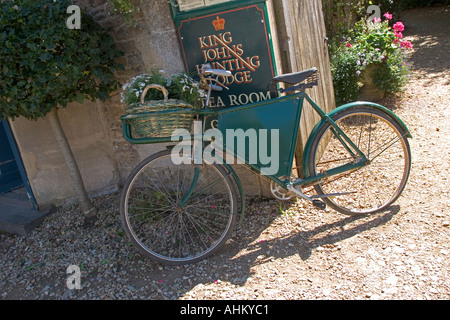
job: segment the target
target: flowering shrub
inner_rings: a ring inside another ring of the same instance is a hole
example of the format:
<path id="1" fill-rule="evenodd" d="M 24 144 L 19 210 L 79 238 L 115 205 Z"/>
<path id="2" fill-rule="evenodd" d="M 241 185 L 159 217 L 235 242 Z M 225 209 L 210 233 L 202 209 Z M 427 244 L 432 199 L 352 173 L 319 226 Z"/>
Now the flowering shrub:
<path id="1" fill-rule="evenodd" d="M 205 96 L 204 90 L 200 89 L 197 82 L 196 82 L 188 75 L 184 73 L 174 74 L 167 78 L 164 75 L 164 71 L 160 70 L 152 70 L 150 74 L 142 74 L 131 79 L 122 87 L 122 102 L 129 106 L 139 102 L 142 93 L 147 85 L 152 84 L 158 84 L 163 86 L 168 90 L 170 99 L 175 99 L 182 100 L 196 107 L 200 106 L 200 98 Z M 145 97 L 145 100 L 161 100 L 164 98 L 161 91 L 154 89 L 149 89 Z"/>
<path id="2" fill-rule="evenodd" d="M 359 91 L 366 72 L 369 72 L 374 85 L 380 90 L 386 92 L 399 92 L 408 80 L 408 74 L 411 66 L 405 61 L 405 50 L 412 48 L 412 44 L 408 41 L 402 39 L 403 37 L 404 26 L 402 22 L 395 23 L 391 29 L 389 22 L 392 18 L 392 14 L 386 13 L 383 16 L 384 20 L 377 18 L 370 22 L 363 19 L 356 23 L 354 28 L 349 33 L 345 35 L 341 42 L 333 45 L 330 51 L 334 87 L 335 87 L 336 100 L 338 104 L 349 102 L 358 98 Z"/>

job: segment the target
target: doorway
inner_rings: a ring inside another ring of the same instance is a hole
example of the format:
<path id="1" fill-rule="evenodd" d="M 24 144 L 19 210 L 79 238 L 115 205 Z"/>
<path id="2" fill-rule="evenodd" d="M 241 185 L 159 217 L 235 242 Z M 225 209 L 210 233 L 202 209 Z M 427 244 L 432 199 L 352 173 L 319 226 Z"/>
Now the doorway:
<path id="1" fill-rule="evenodd" d="M 34 208 L 36 206 L 34 199 L 25 171 L 16 143 L 9 125 L 8 121 L 4 120 L 0 120 L 0 195 L 4 195 L 19 189 L 25 189 L 28 199 L 32 204 Z"/>

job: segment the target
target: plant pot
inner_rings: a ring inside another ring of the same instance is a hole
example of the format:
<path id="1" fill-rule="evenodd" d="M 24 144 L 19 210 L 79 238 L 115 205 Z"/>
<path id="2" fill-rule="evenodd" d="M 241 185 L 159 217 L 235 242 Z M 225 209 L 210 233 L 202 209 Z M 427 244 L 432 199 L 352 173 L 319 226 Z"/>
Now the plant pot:
<path id="1" fill-rule="evenodd" d="M 372 80 L 372 72 L 376 69 L 372 67 L 368 67 L 364 73 L 364 74 L 363 78 L 361 82 L 363 83 L 362 87 L 360 87 L 359 92 L 359 100 L 366 101 L 374 101 L 374 102 L 382 100 L 385 96 L 387 92 L 379 90 L 374 84 Z"/>

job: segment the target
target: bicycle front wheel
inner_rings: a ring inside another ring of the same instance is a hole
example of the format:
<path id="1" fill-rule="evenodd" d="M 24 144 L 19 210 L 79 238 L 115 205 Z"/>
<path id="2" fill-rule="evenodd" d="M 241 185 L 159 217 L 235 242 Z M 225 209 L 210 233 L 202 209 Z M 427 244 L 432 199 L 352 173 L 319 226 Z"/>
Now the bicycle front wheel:
<path id="1" fill-rule="evenodd" d="M 409 175 L 411 164 L 411 153 L 406 134 L 396 121 L 383 111 L 367 106 L 361 106 L 344 110 L 334 115 L 333 119 L 339 127 L 365 155 L 369 161 L 368 165 L 355 170 L 334 176 L 330 176 L 322 180 L 314 187 L 318 195 L 322 195 L 340 193 L 340 195 L 323 198 L 328 205 L 339 212 L 350 215 L 354 215 L 372 213 L 383 210 L 389 206 L 399 197 L 405 186 Z M 309 164 L 310 173 L 314 175 L 355 160 L 335 135 L 334 130 L 330 124 L 326 123 L 318 132 L 312 143 Z"/>
<path id="2" fill-rule="evenodd" d="M 216 164 L 205 164 L 200 165 L 186 164 L 173 164 L 169 150 L 165 150 L 149 157 L 139 164 L 130 175 L 121 196 L 120 212 L 122 224 L 128 236 L 136 247 L 143 253 L 155 261 L 170 265 L 191 263 L 201 260 L 215 252 L 229 237 L 237 220 L 237 195 L 235 187 L 224 166 Z"/>

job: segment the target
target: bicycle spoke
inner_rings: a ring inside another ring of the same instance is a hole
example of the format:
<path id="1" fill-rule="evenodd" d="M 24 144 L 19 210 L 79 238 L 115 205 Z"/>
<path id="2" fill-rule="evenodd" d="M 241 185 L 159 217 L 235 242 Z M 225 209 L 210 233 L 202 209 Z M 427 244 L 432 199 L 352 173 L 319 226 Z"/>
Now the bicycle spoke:
<path id="1" fill-rule="evenodd" d="M 393 142 L 384 149 L 381 151 L 375 156 L 371 159 L 373 161 L 375 159 L 388 149 L 398 141 L 403 138 L 404 138 L 405 134 L 404 136 L 400 136 L 396 138 Z M 378 147 L 377 151 L 379 149 Z"/>
<path id="2" fill-rule="evenodd" d="M 194 166 L 190 164 L 175 165 L 171 162 L 170 151 L 163 151 L 145 161 L 140 169 L 136 168 L 130 177 L 124 190 L 121 200 L 121 217 L 125 230 L 136 247 L 149 257 L 157 261 L 172 264 L 181 264 L 196 261 L 214 252 L 225 242 L 237 220 L 235 213 L 237 206 L 237 201 L 235 188 L 225 168 L 219 165 L 208 165 Z M 187 203 L 183 205 L 181 201 L 185 198 L 187 192 L 191 187 L 195 187 Z M 195 185 L 192 186 L 195 167 L 200 171 Z"/>
<path id="3" fill-rule="evenodd" d="M 337 114 L 335 121 L 338 126 L 354 143 L 365 155 L 369 162 L 362 167 L 354 170 L 326 178 L 314 187 L 319 195 L 337 193 L 345 193 L 336 197 L 326 198 L 326 202 L 338 211 L 348 214 L 374 212 L 389 205 L 399 196 L 405 185 L 408 176 L 411 159 L 405 133 L 398 131 L 394 121 L 381 111 L 368 107 L 359 107 Z M 311 173 L 324 172 L 354 160 L 348 153 L 346 148 L 339 139 L 327 138 L 333 135 L 334 129 L 329 125 L 317 136 L 321 138 L 315 141 L 311 155 L 316 158 L 311 159 Z"/>

